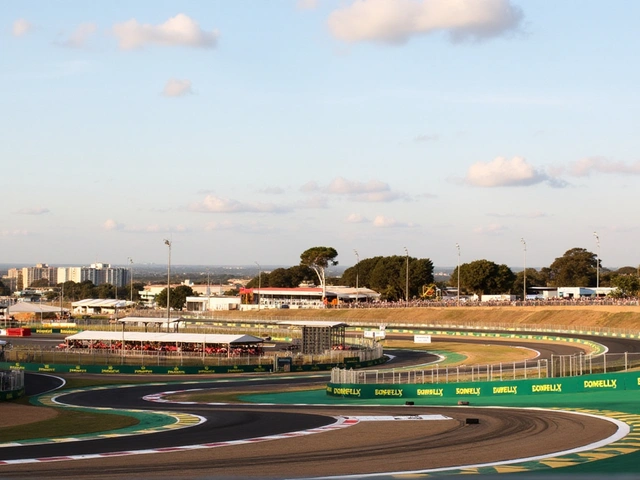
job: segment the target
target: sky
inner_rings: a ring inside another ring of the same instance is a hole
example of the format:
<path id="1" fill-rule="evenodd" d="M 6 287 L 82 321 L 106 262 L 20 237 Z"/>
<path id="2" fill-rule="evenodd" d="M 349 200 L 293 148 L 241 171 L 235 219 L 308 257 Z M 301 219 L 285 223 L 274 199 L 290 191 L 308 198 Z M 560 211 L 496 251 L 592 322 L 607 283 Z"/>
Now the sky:
<path id="1" fill-rule="evenodd" d="M 374 256 L 411 255 L 444 267 L 484 259 L 514 267 L 546 267 L 571 248 L 584 248 L 600 256 L 604 269 L 640 264 L 637 210 L 640 181 L 640 63 L 638 59 L 640 2 L 576 0 L 549 2 L 534 0 L 190 0 L 84 1 L 14 0 L 3 3 L 0 28 L 0 117 L 3 203 L 0 239 L 1 263 L 91 264 L 166 263 L 203 265 L 298 264 L 302 252 L 313 246 L 333 246 L 343 267 Z"/>

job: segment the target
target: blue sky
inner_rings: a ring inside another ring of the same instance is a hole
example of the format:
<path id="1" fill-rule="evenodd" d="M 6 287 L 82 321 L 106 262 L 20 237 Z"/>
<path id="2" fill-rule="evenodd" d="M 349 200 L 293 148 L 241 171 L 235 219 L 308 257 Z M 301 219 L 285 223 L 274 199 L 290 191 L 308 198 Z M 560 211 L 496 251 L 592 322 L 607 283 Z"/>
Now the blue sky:
<path id="1" fill-rule="evenodd" d="M 108 1 L 22 1 L 4 2 L 0 46 L 0 122 L 4 211 L 0 234 L 4 263 L 90 264 L 97 261 L 113 264 L 167 262 L 166 238 L 171 239 L 173 264 L 298 264 L 301 251 L 320 244 L 337 248 L 342 266 L 371 256 L 409 254 L 445 267 L 457 264 L 459 243 L 462 264 L 482 258 L 520 268 L 526 259 L 527 266 L 546 267 L 570 248 L 581 247 L 600 254 L 605 269 L 638 264 L 637 190 L 640 185 L 638 63 L 640 3 L 627 1 L 451 0 Z"/>

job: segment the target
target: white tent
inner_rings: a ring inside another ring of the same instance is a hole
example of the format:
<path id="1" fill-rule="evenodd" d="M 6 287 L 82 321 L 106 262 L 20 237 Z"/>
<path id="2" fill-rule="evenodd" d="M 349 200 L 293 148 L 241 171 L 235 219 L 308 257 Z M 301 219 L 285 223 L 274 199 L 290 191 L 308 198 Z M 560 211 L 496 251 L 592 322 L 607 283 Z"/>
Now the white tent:
<path id="1" fill-rule="evenodd" d="M 8 306 L 6 311 L 6 315 L 10 315 L 16 313 L 58 313 L 62 310 L 64 312 L 68 312 L 68 310 L 60 307 L 56 307 L 48 305 L 44 305 L 38 302 L 19 302 Z"/>

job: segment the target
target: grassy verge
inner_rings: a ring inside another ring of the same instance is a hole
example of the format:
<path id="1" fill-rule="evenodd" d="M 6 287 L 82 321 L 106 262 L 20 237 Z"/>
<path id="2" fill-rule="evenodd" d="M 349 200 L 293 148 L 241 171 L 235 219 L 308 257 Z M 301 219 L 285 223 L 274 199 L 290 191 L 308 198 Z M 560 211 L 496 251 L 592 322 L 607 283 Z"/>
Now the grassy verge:
<path id="1" fill-rule="evenodd" d="M 535 358 L 536 354 L 531 350 L 524 349 L 506 345 L 486 344 L 474 344 L 450 342 L 439 342 L 425 346 L 413 343 L 412 341 L 396 340 L 384 340 L 384 348 L 405 348 L 415 350 L 422 350 L 432 352 L 435 348 L 440 352 L 452 353 L 463 356 L 465 358 L 453 363 L 446 363 L 450 366 L 495 363 L 518 362 Z"/>
<path id="2" fill-rule="evenodd" d="M 66 409 L 58 409 L 58 415 L 54 418 L 33 423 L 10 427 L 0 428 L 0 443 L 41 438 L 54 438 L 100 432 L 106 429 L 113 430 L 137 425 L 139 421 L 135 418 L 127 416 Z"/>

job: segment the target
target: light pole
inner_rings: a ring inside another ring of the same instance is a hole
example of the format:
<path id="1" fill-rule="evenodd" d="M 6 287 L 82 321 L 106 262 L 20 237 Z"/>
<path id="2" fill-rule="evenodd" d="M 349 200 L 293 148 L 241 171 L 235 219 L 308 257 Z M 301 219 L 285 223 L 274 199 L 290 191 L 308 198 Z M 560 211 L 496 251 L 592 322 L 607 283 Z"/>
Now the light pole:
<path id="1" fill-rule="evenodd" d="M 406 255 L 406 289 L 405 296 L 406 304 L 408 307 L 409 297 L 409 255 L 407 247 L 404 247 L 404 248 Z"/>
<path id="2" fill-rule="evenodd" d="M 169 332 L 170 320 L 170 280 L 171 258 L 171 248 L 172 244 L 170 240 L 164 239 L 164 244 L 168 246 L 168 268 L 167 291 L 167 333 Z"/>
<path id="3" fill-rule="evenodd" d="M 130 301 L 133 308 L 133 270 L 132 272 L 133 259 L 129 256 L 128 259 L 130 267 Z"/>
<path id="4" fill-rule="evenodd" d="M 456 243 L 455 245 L 457 249 L 457 305 L 459 308 L 460 304 L 460 247 L 459 243 Z"/>
<path id="5" fill-rule="evenodd" d="M 526 286 L 526 255 L 527 249 L 526 242 L 523 237 L 522 239 L 521 237 L 521 243 L 523 244 L 524 254 L 524 264 L 523 277 L 524 281 L 523 292 L 523 302 L 526 302 L 526 291 L 527 293 Z"/>
<path id="6" fill-rule="evenodd" d="M 261 307 L 260 303 L 261 289 L 261 267 L 260 265 L 257 261 L 255 262 L 259 269 L 259 278 L 258 297 L 258 309 L 260 312 Z"/>
<path id="7" fill-rule="evenodd" d="M 355 253 L 357 259 L 356 270 L 356 303 L 359 303 L 359 261 L 360 263 L 358 251 L 354 249 L 354 253 Z"/>
<path id="8" fill-rule="evenodd" d="M 597 263 L 596 268 L 597 266 L 597 278 L 596 293 L 596 297 L 598 297 L 599 293 L 599 267 L 600 259 L 599 261 L 600 253 L 600 243 L 598 234 L 594 230 L 593 234 L 595 238 L 597 247 L 597 258 L 596 256 Z"/>

